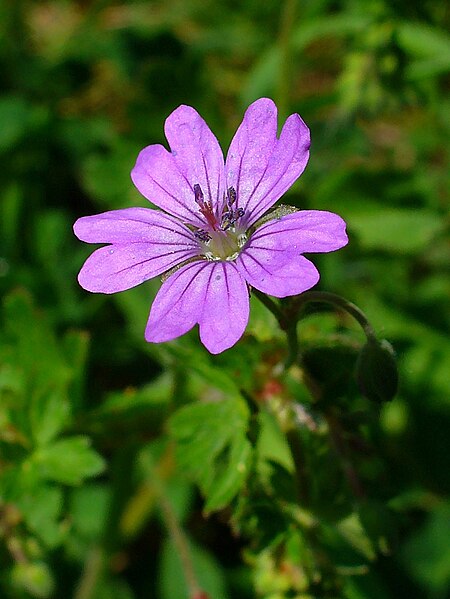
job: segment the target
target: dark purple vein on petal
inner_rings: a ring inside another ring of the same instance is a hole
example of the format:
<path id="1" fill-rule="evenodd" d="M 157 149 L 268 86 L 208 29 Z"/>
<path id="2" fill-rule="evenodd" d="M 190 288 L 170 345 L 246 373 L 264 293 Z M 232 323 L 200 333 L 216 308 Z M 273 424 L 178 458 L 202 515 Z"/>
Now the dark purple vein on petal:
<path id="1" fill-rule="evenodd" d="M 185 288 L 181 293 L 178 299 L 175 303 L 181 300 L 189 288 L 193 283 L 195 278 L 200 275 L 200 274 L 208 265 L 208 263 L 204 263 L 206 264 L 198 271 L 196 275 L 193 276 Z M 165 317 L 171 312 L 175 305 L 171 304 L 165 312 L 160 316 L 159 320 Z M 186 269 L 183 274 L 184 275 L 192 268 L 198 264 L 194 263 Z M 173 280 L 170 288 L 172 287 L 176 280 Z M 169 277 L 167 283 L 169 283 L 171 279 Z"/>
<path id="2" fill-rule="evenodd" d="M 183 249 L 168 252 L 170 253 L 150 257 L 140 262 L 135 263 L 124 268 L 114 272 L 113 274 L 116 275 L 147 263 L 160 258 L 177 254 L 184 253 L 187 255 L 185 256 L 193 257 L 197 255 Z M 179 258 L 176 258 L 176 263 L 180 262 Z M 163 267 L 166 269 L 166 266 Z"/>

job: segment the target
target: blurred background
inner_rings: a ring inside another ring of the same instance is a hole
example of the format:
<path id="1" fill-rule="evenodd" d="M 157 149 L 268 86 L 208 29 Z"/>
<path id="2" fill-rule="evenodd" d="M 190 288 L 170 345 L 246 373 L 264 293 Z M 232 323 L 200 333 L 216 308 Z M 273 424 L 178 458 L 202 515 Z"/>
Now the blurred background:
<path id="1" fill-rule="evenodd" d="M 351 243 L 343 251 L 313 258 L 323 275 L 319 288 L 341 294 L 364 310 L 377 331 L 395 346 L 400 370 L 399 397 L 380 408 L 374 443 L 380 451 L 360 467 L 371 496 L 390 511 L 374 511 L 374 526 L 395 537 L 391 549 L 374 558 L 366 553 L 370 566 L 341 595 L 355 599 L 407 597 L 445 598 L 450 589 L 450 476 L 449 461 L 450 390 L 448 196 L 449 73 L 450 69 L 449 5 L 441 0 L 248 0 L 58 1 L 4 0 L 0 4 L 0 289 L 1 301 L 0 360 L 0 595 L 6 599 L 50 598 L 99 599 L 188 598 L 169 525 L 175 511 L 192 544 L 194 565 L 210 598 L 302 597 L 263 578 L 264 563 L 242 551 L 247 542 L 229 531 L 227 513 L 204 518 L 199 493 L 164 460 L 156 465 L 173 507 L 158 504 L 154 470 L 168 415 L 177 407 L 201 396 L 227 393 L 228 380 L 243 363 L 240 386 L 269 393 L 264 365 L 273 363 L 285 343 L 262 307 L 255 304 L 246 338 L 223 356 L 210 357 L 198 342 L 196 330 L 174 343 L 155 346 L 144 343 L 143 331 L 159 280 L 111 297 L 86 293 L 77 285 L 76 274 L 92 249 L 75 239 L 71 227 L 77 217 L 111 209 L 149 205 L 133 187 L 129 174 L 140 149 L 152 143 L 164 143 L 163 121 L 178 104 L 191 104 L 201 113 L 226 149 L 248 103 L 265 95 L 276 100 L 281 118 L 298 111 L 312 130 L 310 165 L 284 201 L 302 208 L 332 210 L 346 219 Z M 299 336 L 305 343 L 335 329 L 335 317 L 323 313 L 302 325 Z"/>

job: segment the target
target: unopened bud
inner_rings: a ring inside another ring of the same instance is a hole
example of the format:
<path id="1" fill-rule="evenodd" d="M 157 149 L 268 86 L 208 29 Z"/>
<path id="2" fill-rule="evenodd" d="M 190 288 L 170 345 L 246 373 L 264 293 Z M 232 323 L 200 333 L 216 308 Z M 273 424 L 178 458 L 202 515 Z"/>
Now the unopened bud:
<path id="1" fill-rule="evenodd" d="M 375 338 L 370 338 L 360 351 L 357 361 L 356 368 L 356 377 L 361 392 L 363 396 L 372 401 L 379 403 L 390 401 L 394 398 L 397 392 L 398 382 L 398 371 L 393 348 L 389 342 L 385 340 L 378 340 Z"/>

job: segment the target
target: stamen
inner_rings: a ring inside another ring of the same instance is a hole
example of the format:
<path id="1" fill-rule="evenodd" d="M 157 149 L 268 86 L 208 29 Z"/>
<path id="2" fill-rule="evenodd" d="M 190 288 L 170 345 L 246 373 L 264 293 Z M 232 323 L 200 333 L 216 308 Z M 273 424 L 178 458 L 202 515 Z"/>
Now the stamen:
<path id="1" fill-rule="evenodd" d="M 241 218 L 244 214 L 244 208 L 233 208 L 237 202 L 237 196 L 236 191 L 233 187 L 229 187 L 223 198 L 223 202 L 221 211 L 221 215 L 217 215 L 214 210 L 211 202 L 206 199 L 199 184 L 197 182 L 193 187 L 195 201 L 199 207 L 199 211 L 206 221 L 204 229 L 198 229 L 194 231 L 194 236 L 202 245 L 202 252 L 205 257 L 210 260 L 235 260 L 246 241 L 246 236 L 236 225 L 237 220 Z"/>
<path id="2" fill-rule="evenodd" d="M 234 187 L 229 187 L 227 191 L 227 203 L 229 208 L 236 202 L 237 196 L 236 191 Z"/>
<path id="3" fill-rule="evenodd" d="M 195 199 L 196 203 L 202 207 L 204 206 L 204 195 L 201 188 L 199 184 L 194 184 L 193 189 L 194 189 Z"/>
<path id="4" fill-rule="evenodd" d="M 243 216 L 244 212 L 244 208 L 239 208 L 235 210 L 230 210 L 222 214 L 221 226 L 222 230 L 226 231 L 235 224 L 238 219 Z"/>
<path id="5" fill-rule="evenodd" d="M 198 229 L 200 230 L 195 231 L 194 236 L 200 241 L 206 243 L 208 243 L 212 238 L 207 231 L 206 231 L 202 229 Z"/>
<path id="6" fill-rule="evenodd" d="M 203 192 L 199 184 L 197 183 L 193 185 L 194 195 L 195 202 L 199 205 L 199 209 L 200 213 L 204 216 L 208 224 L 213 230 L 217 230 L 218 223 L 211 204 L 209 201 L 205 201 Z"/>

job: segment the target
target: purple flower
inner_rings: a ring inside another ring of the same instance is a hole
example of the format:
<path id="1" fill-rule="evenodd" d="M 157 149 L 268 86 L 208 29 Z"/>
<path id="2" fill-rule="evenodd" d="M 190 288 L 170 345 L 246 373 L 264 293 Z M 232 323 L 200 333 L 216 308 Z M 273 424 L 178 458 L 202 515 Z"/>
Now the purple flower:
<path id="1" fill-rule="evenodd" d="M 131 176 L 137 190 L 164 212 L 146 208 L 129 208 L 81 218 L 74 225 L 75 234 L 84 242 L 109 244 L 95 251 L 86 261 L 79 275 L 79 283 L 87 291 L 102 293 L 114 293 L 131 288 L 153 277 L 174 269 L 162 285 L 152 305 L 145 335 L 148 342 L 163 342 L 179 337 L 199 323 L 200 340 L 211 353 L 220 353 L 235 344 L 243 334 L 249 318 L 249 286 L 276 297 L 300 294 L 318 283 L 320 273 L 302 253 L 334 251 L 346 245 L 345 223 L 338 215 L 324 211 L 309 210 L 305 211 L 285 210 L 275 214 L 273 219 L 257 223 L 303 172 L 308 160 L 310 141 L 309 130 L 298 114 L 290 115 L 277 139 L 277 108 L 271 100 L 262 97 L 249 107 L 231 143 L 225 163 L 218 141 L 200 115 L 192 107 L 180 106 L 166 120 L 164 130 L 172 152 L 160 145 L 147 146 L 139 155 Z"/>

